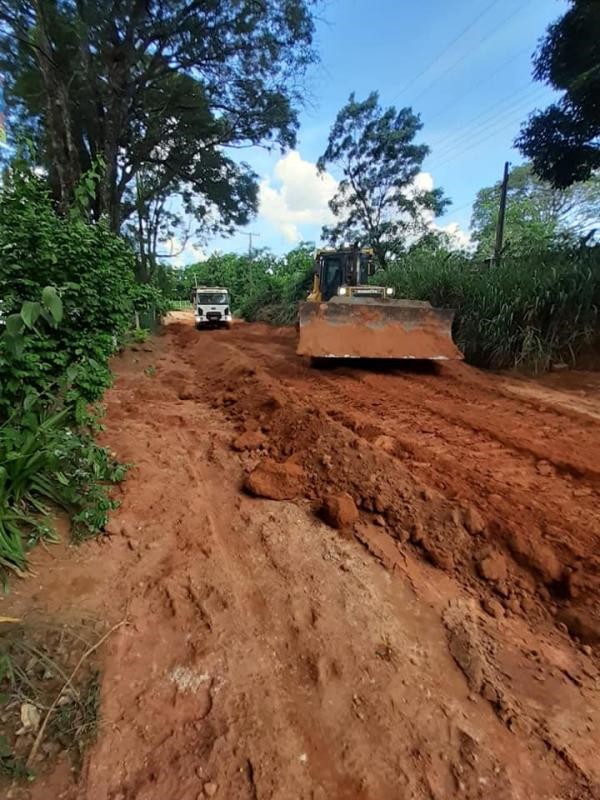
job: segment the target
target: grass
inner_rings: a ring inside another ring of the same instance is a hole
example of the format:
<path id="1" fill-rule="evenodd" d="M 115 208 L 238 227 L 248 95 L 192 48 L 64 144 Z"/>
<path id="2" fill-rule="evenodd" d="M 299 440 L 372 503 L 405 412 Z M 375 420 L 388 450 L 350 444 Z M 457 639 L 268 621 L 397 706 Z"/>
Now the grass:
<path id="1" fill-rule="evenodd" d="M 395 288 L 396 296 L 430 301 L 434 306 L 454 308 L 456 312 L 454 331 L 455 339 L 468 361 L 477 365 L 499 369 L 516 367 L 535 372 L 547 370 L 553 362 L 564 361 L 573 363 L 581 349 L 598 335 L 600 322 L 600 252 L 592 247 L 568 251 L 556 251 L 526 258 L 508 259 L 498 267 L 474 268 L 473 263 L 462 257 L 436 258 L 414 262 L 407 260 L 391 267 L 384 280 Z"/>
<path id="2" fill-rule="evenodd" d="M 99 673 L 93 662 L 86 663 L 70 685 L 68 678 L 81 656 L 89 649 L 90 641 L 97 637 L 96 626 L 69 626 L 37 623 L 28 625 L 18 624 L 0 627 L 0 698 L 3 712 L 0 718 L 0 795 L 3 778 L 7 783 L 16 779 L 31 780 L 63 753 L 67 753 L 76 772 L 82 768 L 84 752 L 96 737 L 99 721 Z M 21 716 L 23 704 L 28 704 L 37 708 L 42 720 L 59 694 L 61 699 L 51 715 L 44 733 L 42 745 L 31 765 L 26 764 L 36 736 L 36 730 L 24 731 Z"/>
<path id="3" fill-rule="evenodd" d="M 67 409 L 53 412 L 36 403 L 29 403 L 0 426 L 0 576 L 5 580 L 9 569 L 20 573 L 27 568 L 27 553 L 39 540 L 56 538 L 50 520 L 55 508 L 63 509 L 71 516 L 73 540 L 81 540 L 103 531 L 109 513 L 116 505 L 109 495 L 108 486 L 124 477 L 127 468 L 116 463 L 106 449 L 97 445 L 89 433 L 72 430 L 68 425 L 71 412 Z"/>

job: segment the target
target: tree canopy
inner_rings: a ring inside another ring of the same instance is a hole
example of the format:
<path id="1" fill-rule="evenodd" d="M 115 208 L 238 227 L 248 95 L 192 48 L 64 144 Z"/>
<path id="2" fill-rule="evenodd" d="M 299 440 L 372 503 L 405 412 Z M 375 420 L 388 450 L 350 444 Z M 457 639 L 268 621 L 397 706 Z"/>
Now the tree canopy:
<path id="1" fill-rule="evenodd" d="M 322 236 L 333 244 L 359 242 L 364 246 L 372 247 L 380 265 L 385 268 L 389 249 L 423 227 L 424 220 L 440 213 L 446 204 L 441 190 L 420 188 L 416 180 L 429 149 L 425 144 L 416 144 L 414 140 L 422 125 L 418 116 L 409 108 L 396 109 L 392 106 L 386 109 L 380 107 L 377 93 L 373 92 L 363 101 L 357 101 L 353 92 L 348 102 L 339 112 L 330 132 L 327 147 L 317 163 L 322 172 L 331 164 L 342 173 L 336 194 L 328 204 L 338 220 L 334 225 L 324 227 Z"/>
<path id="2" fill-rule="evenodd" d="M 551 246 L 559 235 L 584 236 L 592 232 L 600 217 L 600 177 L 595 177 L 564 190 L 557 189 L 547 182 L 541 180 L 535 175 L 531 164 L 526 163 L 510 169 L 505 224 L 505 244 L 513 253 L 526 252 Z M 501 181 L 492 186 L 483 188 L 478 192 L 473 208 L 471 228 L 480 255 L 489 256 L 494 247 L 501 189 Z"/>
<path id="3" fill-rule="evenodd" d="M 293 147 L 298 126 L 297 109 L 303 94 L 302 79 L 305 68 L 316 58 L 312 45 L 314 0 L 229 0 L 4 0 L 0 0 L 0 68 L 6 77 L 5 90 L 14 125 L 27 130 L 37 147 L 38 157 L 47 170 L 55 195 L 66 209 L 80 177 L 99 156 L 106 168 L 94 209 L 96 216 L 107 214 L 114 231 L 128 221 L 142 255 L 156 252 L 156 243 L 169 228 L 179 223 L 181 214 L 165 215 L 169 197 L 178 192 L 183 198 L 182 210 L 193 216 L 198 233 L 213 233 L 244 224 L 257 207 L 256 177 L 248 166 L 231 158 L 231 149 L 254 145 Z"/>
<path id="4" fill-rule="evenodd" d="M 550 26 L 537 51 L 534 62 L 534 76 L 562 93 L 561 99 L 543 111 L 535 112 L 524 126 L 516 143 L 523 154 L 532 161 L 536 175 L 562 188 L 590 177 L 600 166 L 600 3 L 596 0 L 571 0 L 571 7 L 557 22 Z"/>

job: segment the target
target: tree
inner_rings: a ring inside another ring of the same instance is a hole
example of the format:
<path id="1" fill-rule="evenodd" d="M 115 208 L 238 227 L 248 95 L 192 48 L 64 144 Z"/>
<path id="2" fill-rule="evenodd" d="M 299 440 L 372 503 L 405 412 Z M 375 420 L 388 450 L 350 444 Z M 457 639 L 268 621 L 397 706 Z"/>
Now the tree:
<path id="1" fill-rule="evenodd" d="M 556 22 L 550 26 L 536 53 L 534 61 L 534 77 L 563 93 L 562 98 L 545 110 L 532 114 L 522 129 L 516 143 L 523 154 L 532 161 L 536 174 L 559 188 L 566 188 L 575 182 L 588 179 L 600 166 L 600 43 L 600 5 L 597 0 L 570 0 L 571 8 Z"/>
<path id="2" fill-rule="evenodd" d="M 393 106 L 383 110 L 379 105 L 377 92 L 372 92 L 365 101 L 359 102 L 351 93 L 348 103 L 340 110 L 330 132 L 326 150 L 318 161 L 318 169 L 323 172 L 330 163 L 342 172 L 342 176 L 335 195 L 328 205 L 338 219 L 337 223 L 323 228 L 323 237 L 333 244 L 359 242 L 364 246 L 371 246 L 381 267 L 385 268 L 389 249 L 403 239 L 426 227 L 426 221 L 442 211 L 447 203 L 441 190 L 421 189 L 416 180 L 429 149 L 425 144 L 414 144 L 415 137 L 423 125 L 409 107 L 397 111 Z"/>
<path id="3" fill-rule="evenodd" d="M 128 220 L 141 252 L 155 255 L 168 198 L 178 192 L 184 197 L 181 211 L 192 214 L 197 232 L 212 233 L 244 224 L 257 207 L 256 177 L 247 165 L 234 162 L 230 149 L 256 145 L 293 147 L 298 125 L 297 108 L 302 98 L 302 75 L 314 58 L 312 0 L 166 0 L 0 0 L 0 68 L 5 75 L 7 100 L 15 123 L 27 126 L 50 177 L 55 196 L 63 208 L 67 208 L 80 176 L 100 154 L 106 167 L 94 210 L 97 217 L 106 213 L 115 232 Z"/>
<path id="4" fill-rule="evenodd" d="M 528 252 L 547 248 L 561 235 L 584 236 L 591 232 L 600 217 L 600 177 L 595 177 L 586 182 L 577 184 L 565 190 L 557 189 L 535 175 L 531 164 L 526 163 L 515 167 L 510 170 L 505 225 L 505 243 L 512 252 Z M 488 256 L 493 252 L 500 199 L 501 181 L 492 186 L 481 189 L 478 193 L 473 208 L 471 227 L 480 255 Z"/>

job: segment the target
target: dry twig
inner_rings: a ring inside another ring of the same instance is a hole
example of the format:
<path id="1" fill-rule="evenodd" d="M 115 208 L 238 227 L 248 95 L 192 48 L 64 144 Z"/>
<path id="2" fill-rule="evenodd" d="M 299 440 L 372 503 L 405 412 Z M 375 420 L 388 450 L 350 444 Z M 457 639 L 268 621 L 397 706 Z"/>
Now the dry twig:
<path id="1" fill-rule="evenodd" d="M 103 636 L 82 655 L 70 675 L 68 679 L 61 688 L 47 712 L 41 725 L 26 762 L 27 767 L 31 766 L 42 742 L 45 730 L 52 714 L 56 708 L 58 702 L 64 691 L 72 682 L 77 672 L 88 657 L 95 651 L 119 628 L 126 624 L 127 619 L 124 619 L 109 629 Z"/>

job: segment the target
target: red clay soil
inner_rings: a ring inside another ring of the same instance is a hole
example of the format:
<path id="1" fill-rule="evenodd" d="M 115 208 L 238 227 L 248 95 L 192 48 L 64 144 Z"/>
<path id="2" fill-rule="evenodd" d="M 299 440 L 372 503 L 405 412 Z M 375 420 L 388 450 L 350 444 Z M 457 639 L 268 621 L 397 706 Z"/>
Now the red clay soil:
<path id="1" fill-rule="evenodd" d="M 103 648 L 102 725 L 78 783 L 62 763 L 28 787 L 11 790 L 14 798 L 81 800 L 267 800 L 476 800 L 583 800 L 600 797 L 600 688 L 597 656 L 600 648 L 600 403 L 598 393 L 584 397 L 533 382 L 482 373 L 458 362 L 436 366 L 344 365 L 317 371 L 296 355 L 294 331 L 239 324 L 230 331 L 199 332 L 181 314 L 151 346 L 153 352 L 129 352 L 115 361 L 116 385 L 108 394 L 105 440 L 122 459 L 136 464 L 121 490 L 121 506 L 110 523 L 108 540 L 79 547 L 67 560 L 36 555 L 37 579 L 21 584 L 0 611 L 30 609 L 52 615 L 80 614 L 112 622 L 128 619 Z"/>

